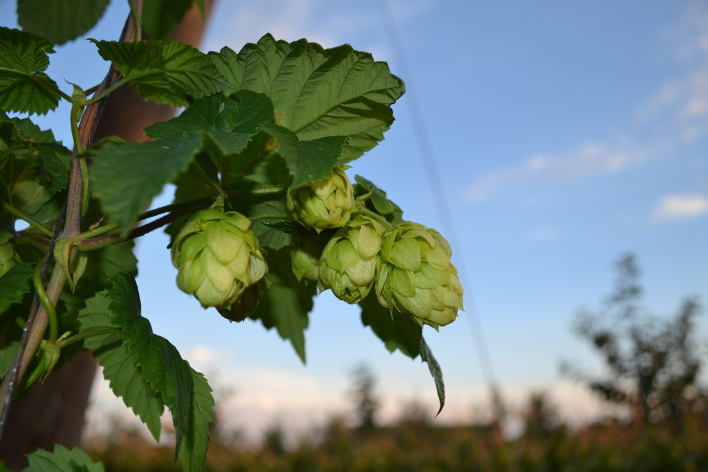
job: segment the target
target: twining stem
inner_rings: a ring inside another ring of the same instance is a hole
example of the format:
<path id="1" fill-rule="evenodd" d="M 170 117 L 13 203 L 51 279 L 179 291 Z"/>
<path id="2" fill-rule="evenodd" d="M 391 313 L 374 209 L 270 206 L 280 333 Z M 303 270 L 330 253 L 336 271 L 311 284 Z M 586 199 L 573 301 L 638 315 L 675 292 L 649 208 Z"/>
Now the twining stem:
<path id="1" fill-rule="evenodd" d="M 55 342 L 58 336 L 58 321 L 55 308 L 48 296 L 42 283 L 41 276 L 41 268 L 39 265 L 33 276 L 33 282 L 41 303 L 47 313 L 50 331 L 49 338 L 49 342 Z"/>
<path id="2" fill-rule="evenodd" d="M 53 231 L 42 224 L 21 210 L 15 207 L 8 203 L 3 201 L 2 206 L 5 210 L 13 214 L 19 218 L 25 221 L 30 225 L 48 237 L 53 237 Z"/>
<path id="3" fill-rule="evenodd" d="M 50 245 L 50 250 L 43 266 L 51 260 L 51 250 L 57 238 L 73 237 L 81 232 L 81 217 L 83 184 L 80 162 L 82 158 L 79 154 L 81 150 L 88 148 L 93 141 L 93 137 L 104 108 L 105 102 L 94 99 L 84 111 L 76 134 L 72 133 L 75 139 L 70 171 L 68 193 L 66 205 L 61 217 L 57 221 Z M 14 390 L 21 381 L 42 341 L 49 319 L 46 303 L 38 303 L 38 295 L 33 302 L 17 355 L 10 371 L 4 376 L 0 390 L 0 399 L 2 403 L 2 411 L 0 415 L 0 438 L 2 433 Z M 55 306 L 66 282 L 65 272 L 56 263 L 46 286 L 46 297 L 49 306 Z M 105 98 L 104 92 L 112 87 L 119 79 L 119 73 L 112 66 L 95 95 Z M 137 35 L 135 25 L 129 18 L 126 22 L 120 40 L 125 41 L 134 41 Z M 142 11 L 142 0 L 135 0 L 137 8 Z M 63 231 L 58 234 L 63 222 Z"/>
<path id="4" fill-rule="evenodd" d="M 128 0 L 134 25 L 135 31 L 135 41 L 140 41 L 142 38 L 142 18 L 141 20 L 142 12 L 142 2 L 138 2 L 138 4 L 132 0 Z"/>

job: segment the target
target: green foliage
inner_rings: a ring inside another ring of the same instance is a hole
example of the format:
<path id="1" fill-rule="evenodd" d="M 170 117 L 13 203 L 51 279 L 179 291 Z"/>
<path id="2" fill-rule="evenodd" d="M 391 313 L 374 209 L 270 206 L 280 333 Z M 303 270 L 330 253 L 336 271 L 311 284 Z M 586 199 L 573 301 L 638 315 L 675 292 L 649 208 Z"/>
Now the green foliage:
<path id="1" fill-rule="evenodd" d="M 44 472 L 67 471 L 98 472 L 103 472 L 104 468 L 101 463 L 92 461 L 88 454 L 83 450 L 77 447 L 72 449 L 69 449 L 61 445 L 56 445 L 53 451 L 38 450 L 26 456 L 30 465 L 22 471 L 25 472 Z"/>
<path id="2" fill-rule="evenodd" d="M 289 254 L 282 250 L 272 254 L 268 260 L 270 285 L 260 302 L 254 318 L 260 319 L 263 325 L 268 329 L 275 327 L 279 335 L 290 342 L 303 363 L 306 363 L 305 340 L 304 332 L 308 326 L 309 320 L 308 314 L 311 310 L 313 305 L 312 298 L 315 293 L 315 287 L 301 284 L 295 277 L 291 271 Z"/>
<path id="3" fill-rule="evenodd" d="M 34 272 L 34 268 L 31 264 L 25 263 L 21 263 L 16 265 L 0 277 L 0 315 L 15 303 L 19 303 L 30 290 L 31 286 L 31 279 Z"/>
<path id="4" fill-rule="evenodd" d="M 99 360 L 104 366 L 104 373 L 115 393 L 144 420 L 155 437 L 159 437 L 159 415 L 165 405 L 171 410 L 177 436 L 176 448 L 186 471 L 200 470 L 204 460 L 208 438 L 208 426 L 213 420 L 213 402 L 208 385 L 202 375 L 195 371 L 181 357 L 175 347 L 165 339 L 152 333 L 149 321 L 140 315 L 140 303 L 136 287 L 132 277 L 116 277 L 112 289 L 97 294 L 79 315 L 82 333 L 87 333 L 89 329 L 111 329 L 110 333 L 89 338 L 85 342 L 87 348 L 91 348 L 98 352 Z"/>
<path id="5" fill-rule="evenodd" d="M 194 48 L 176 41 L 166 41 L 151 40 L 130 43 L 114 41 L 103 41 L 91 40 L 97 45 L 99 53 L 105 60 L 113 62 L 124 78 L 142 98 L 153 102 L 178 106 L 186 106 L 191 98 L 200 98 L 220 92 L 225 86 L 220 75 L 207 56 Z"/>
<path id="6" fill-rule="evenodd" d="M 424 338 L 421 335 L 421 359 L 427 363 L 430 372 L 434 380 L 436 388 L 439 404 L 438 414 L 441 412 L 445 404 L 445 389 L 441 367 L 433 355 Z"/>
<path id="7" fill-rule="evenodd" d="M 325 179 L 333 172 L 347 143 L 347 138 L 342 136 L 329 136 L 309 141 L 300 142 L 296 134 L 288 129 L 278 125 L 271 124 L 263 126 L 264 130 L 272 136 L 276 144 L 276 150 L 284 159 L 292 178 L 290 186 L 299 187 L 314 181 Z"/>
<path id="8" fill-rule="evenodd" d="M 374 333 L 379 337 L 390 352 L 397 350 L 414 359 L 421 354 L 422 326 L 409 317 L 396 311 L 381 306 L 376 299 L 375 294 L 370 293 L 368 297 L 358 304 L 362 307 L 361 318 L 363 324 L 370 327 Z"/>
<path id="9" fill-rule="evenodd" d="M 375 62 L 370 54 L 356 51 L 347 45 L 325 50 L 317 44 L 301 40 L 291 43 L 276 40 L 268 33 L 255 44 L 247 44 L 238 54 L 226 47 L 218 53 L 210 53 L 211 58 L 228 83 L 227 91 L 250 90 L 268 95 L 274 103 L 276 123 L 290 129 L 302 140 L 311 140 L 331 136 L 345 136 L 350 138 L 340 158 L 341 163 L 349 162 L 376 145 L 393 121 L 393 114 L 390 107 L 403 93 L 403 85 L 400 79 L 391 74 L 386 63 Z"/>
<path id="10" fill-rule="evenodd" d="M 192 5 L 193 0 L 149 0 L 143 3 L 142 18 L 142 23 L 145 30 L 153 39 L 164 40 L 168 39 L 174 29 L 182 19 Z M 201 7 L 203 10 L 203 3 Z"/>
<path id="11" fill-rule="evenodd" d="M 177 140 L 164 139 L 142 143 L 133 143 L 117 140 L 106 141 L 93 153 L 95 160 L 92 166 L 91 177 L 95 195 L 99 200 L 105 212 L 120 224 L 122 234 L 127 234 L 140 213 L 148 207 L 153 198 L 159 194 L 165 184 L 171 181 L 182 171 L 186 169 L 201 147 L 202 141 L 199 135 L 194 134 Z"/>
<path id="12" fill-rule="evenodd" d="M 48 54 L 53 53 L 52 43 L 42 38 L 29 33 L 0 26 L 0 110 L 41 114 L 54 109 L 58 104 L 60 96 L 56 83 L 44 73 L 49 64 Z"/>
<path id="13" fill-rule="evenodd" d="M 61 44 L 74 39 L 88 32 L 100 19 L 108 6 L 109 0 L 18 0 L 17 7 L 18 21 L 24 30 L 46 38 L 56 44 Z"/>

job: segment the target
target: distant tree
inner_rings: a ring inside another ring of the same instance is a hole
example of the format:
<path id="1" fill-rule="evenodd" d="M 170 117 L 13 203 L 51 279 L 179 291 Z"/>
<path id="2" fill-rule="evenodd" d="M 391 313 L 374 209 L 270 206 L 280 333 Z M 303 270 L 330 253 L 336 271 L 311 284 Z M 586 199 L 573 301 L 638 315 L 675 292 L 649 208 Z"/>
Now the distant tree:
<path id="1" fill-rule="evenodd" d="M 702 367 L 700 348 L 695 339 L 695 319 L 701 310 L 697 300 L 690 297 L 684 300 L 675 315 L 667 319 L 658 319 L 649 313 L 640 305 L 642 290 L 639 280 L 640 271 L 633 254 L 624 254 L 616 264 L 617 276 L 614 289 L 599 311 L 583 311 L 578 317 L 575 329 L 578 336 L 589 342 L 602 359 L 607 369 L 604 376 L 590 376 L 564 362 L 560 370 L 587 383 L 591 390 L 608 401 L 629 406 L 634 419 L 649 423 L 668 421 L 679 421 L 688 412 L 698 410 L 705 414 L 705 391 L 700 387 L 698 378 Z"/>
<path id="2" fill-rule="evenodd" d="M 377 428 L 376 417 L 380 404 L 375 392 L 376 380 L 374 375 L 368 366 L 364 364 L 360 364 L 353 369 L 352 374 L 352 387 L 350 394 L 354 404 L 354 412 L 357 430 L 366 431 L 370 431 Z"/>
<path id="3" fill-rule="evenodd" d="M 546 437 L 555 431 L 560 425 L 559 416 L 556 408 L 551 402 L 548 395 L 544 392 L 532 392 L 529 396 L 526 404 L 522 412 L 523 428 L 523 432 L 524 436 L 541 438 Z"/>

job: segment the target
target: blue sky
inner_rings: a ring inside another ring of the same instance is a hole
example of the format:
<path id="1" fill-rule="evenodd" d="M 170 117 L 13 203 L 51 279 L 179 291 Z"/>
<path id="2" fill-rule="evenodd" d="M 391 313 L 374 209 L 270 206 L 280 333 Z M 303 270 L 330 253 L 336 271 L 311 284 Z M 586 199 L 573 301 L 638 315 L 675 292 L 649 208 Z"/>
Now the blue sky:
<path id="1" fill-rule="evenodd" d="M 459 239 L 453 259 L 463 261 L 467 308 L 477 307 L 498 381 L 514 399 L 530 388 L 555 388 L 569 415 L 586 411 L 590 400 L 572 401 L 577 392 L 558 376 L 558 361 L 563 357 L 596 367 L 593 356 L 570 332 L 577 308 L 594 306 L 611 289 L 613 263 L 623 251 L 635 251 L 642 266 L 647 306 L 658 314 L 673 313 L 683 295 L 697 294 L 708 304 L 708 159 L 705 154 L 708 134 L 708 3 L 695 1 L 495 2 L 417 0 L 389 0 L 405 51 L 410 76 L 401 76 L 416 97 L 425 122 Z M 399 354 L 390 355 L 369 331 L 361 328 L 357 310 L 325 294 L 318 298 L 307 336 L 308 366 L 302 366 L 288 345 L 255 323 L 230 324 L 213 311 L 206 311 L 175 287 L 164 234 L 152 234 L 139 242 L 140 283 L 144 311 L 159 334 L 168 337 L 221 385 L 233 385 L 237 394 L 228 402 L 244 423 L 306 415 L 316 421 L 325 409 L 342 410 L 351 366 L 366 361 L 379 377 L 388 411 L 395 411 L 396 403 L 419 394 L 432 403 L 435 392 L 426 367 Z M 393 72 L 402 75 L 400 60 L 388 42 L 376 1 L 345 2 L 319 0 L 240 2 L 220 0 L 203 44 L 205 51 L 227 45 L 236 50 L 267 32 L 289 41 L 304 37 L 330 47 L 346 42 L 390 63 Z M 406 218 L 446 231 L 438 217 L 404 96 L 394 108 L 397 119 L 383 143 L 354 163 L 349 175 L 359 173 L 376 182 L 404 209 Z M 449 406 L 442 419 L 469 418 L 485 387 L 466 313 L 456 322 L 426 336 L 446 375 Z M 52 60 L 51 75 L 89 86 L 98 82 L 106 71 L 88 43 L 80 39 L 59 50 Z M 114 0 L 107 16 L 89 36 L 109 39 L 118 35 L 127 7 Z M 68 141 L 63 109 L 61 115 L 42 118 L 41 123 Z M 14 25 L 12 1 L 0 3 L 3 24 Z M 700 334 L 705 345 L 707 324 L 702 320 Z"/>

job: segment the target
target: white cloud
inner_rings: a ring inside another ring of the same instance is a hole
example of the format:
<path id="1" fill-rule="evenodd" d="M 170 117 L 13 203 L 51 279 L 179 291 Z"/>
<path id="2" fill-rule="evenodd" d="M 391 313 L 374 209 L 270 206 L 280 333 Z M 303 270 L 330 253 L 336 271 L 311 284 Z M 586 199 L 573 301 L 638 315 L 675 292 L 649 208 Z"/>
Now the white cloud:
<path id="1" fill-rule="evenodd" d="M 535 154 L 516 166 L 491 172 L 476 179 L 466 190 L 466 195 L 470 200 L 479 201 L 487 199 L 500 191 L 505 187 L 535 179 L 563 181 L 616 173 L 632 166 L 640 164 L 648 154 L 647 150 L 627 146 L 614 148 L 600 142 L 589 142 L 570 152 L 556 155 L 546 154 Z"/>
<path id="2" fill-rule="evenodd" d="M 655 220 L 671 220 L 697 217 L 708 212 L 708 197 L 700 194 L 686 194 L 682 195 L 667 195 L 662 198 L 655 207 L 652 213 Z"/>

